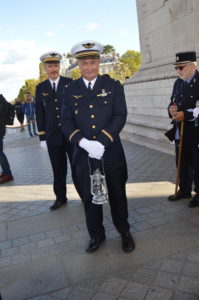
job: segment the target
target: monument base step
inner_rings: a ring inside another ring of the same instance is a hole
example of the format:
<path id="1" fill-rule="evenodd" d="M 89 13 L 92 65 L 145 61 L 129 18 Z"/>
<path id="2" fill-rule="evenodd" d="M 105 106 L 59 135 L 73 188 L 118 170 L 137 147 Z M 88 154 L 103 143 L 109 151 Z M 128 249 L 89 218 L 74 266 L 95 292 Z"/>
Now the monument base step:
<path id="1" fill-rule="evenodd" d="M 131 133 L 123 131 L 122 132 L 120 135 L 123 140 L 129 141 L 152 149 L 166 153 L 171 155 L 175 155 L 175 148 L 174 143 L 169 142 L 161 141 L 156 140 L 145 137 Z"/>

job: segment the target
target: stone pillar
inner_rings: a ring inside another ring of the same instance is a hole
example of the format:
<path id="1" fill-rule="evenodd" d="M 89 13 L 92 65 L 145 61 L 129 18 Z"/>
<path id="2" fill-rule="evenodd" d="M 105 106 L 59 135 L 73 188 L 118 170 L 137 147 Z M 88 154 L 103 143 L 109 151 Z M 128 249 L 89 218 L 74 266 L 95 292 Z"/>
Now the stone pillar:
<path id="1" fill-rule="evenodd" d="M 199 0 L 137 0 L 137 8 L 140 40 L 142 59 L 142 65 L 138 72 L 132 77 L 125 81 L 124 85 L 128 109 L 128 117 L 126 125 L 122 134 L 123 138 L 160 150 L 170 153 L 174 153 L 170 145 L 164 134 L 170 127 L 170 120 L 167 113 L 167 108 L 172 90 L 173 85 L 176 75 L 173 64 L 175 60 L 175 52 L 194 50 L 199 53 Z"/>

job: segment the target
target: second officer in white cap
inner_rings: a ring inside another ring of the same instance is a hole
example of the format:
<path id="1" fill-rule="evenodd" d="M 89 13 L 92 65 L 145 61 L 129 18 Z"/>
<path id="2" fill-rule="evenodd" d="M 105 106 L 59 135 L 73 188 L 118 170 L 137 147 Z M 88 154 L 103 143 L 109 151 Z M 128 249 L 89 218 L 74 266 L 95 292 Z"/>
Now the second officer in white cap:
<path id="1" fill-rule="evenodd" d="M 75 147 L 73 159 L 76 169 L 84 204 L 87 228 L 90 236 L 90 240 L 86 249 L 87 252 L 95 251 L 105 239 L 105 230 L 103 224 L 103 216 L 102 205 L 92 203 L 91 184 L 89 165 L 99 165 L 104 164 L 104 168 L 113 223 L 120 234 L 122 238 L 122 247 L 125 252 L 129 252 L 133 250 L 135 246 L 133 239 L 130 232 L 130 226 L 128 222 L 128 217 L 127 200 L 125 190 L 125 186 L 127 179 L 127 167 L 124 153 L 119 134 L 125 124 L 127 113 L 124 91 L 122 86 L 119 81 L 116 81 L 107 76 L 99 76 L 100 55 L 103 50 L 103 46 L 99 43 L 95 41 L 86 41 L 76 44 L 71 51 L 72 55 L 76 57 L 77 61 L 82 77 L 74 81 L 66 88 L 64 92 L 62 112 L 62 121 L 63 131 L 66 137 L 72 142 Z"/>
<path id="2" fill-rule="evenodd" d="M 49 78 L 39 84 L 36 89 L 35 106 L 38 131 L 41 147 L 48 149 L 50 159 L 53 171 L 54 179 L 53 187 L 56 198 L 55 203 L 49 208 L 53 210 L 57 209 L 67 202 L 66 191 L 67 161 L 67 155 L 71 163 L 72 158 L 73 146 L 65 137 L 61 129 L 61 101 L 63 90 L 72 80 L 72 79 L 60 76 L 60 61 L 62 57 L 60 53 L 53 51 L 44 54 L 39 58 L 44 64 L 44 68 Z M 72 175 L 74 183 L 77 189 L 76 178 L 72 167 Z"/>

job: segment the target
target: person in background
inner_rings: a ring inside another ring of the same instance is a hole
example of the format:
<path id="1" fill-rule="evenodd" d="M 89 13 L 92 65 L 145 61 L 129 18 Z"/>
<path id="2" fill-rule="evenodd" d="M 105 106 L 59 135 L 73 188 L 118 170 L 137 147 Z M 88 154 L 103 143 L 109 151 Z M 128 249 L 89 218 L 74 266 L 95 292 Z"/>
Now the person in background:
<path id="1" fill-rule="evenodd" d="M 16 116 L 20 124 L 21 130 L 21 132 L 25 131 L 24 122 L 24 114 L 22 106 L 22 103 L 20 99 L 18 98 L 17 98 L 14 105 L 15 109 Z"/>
<path id="2" fill-rule="evenodd" d="M 22 104 L 22 108 L 27 120 L 28 130 L 30 137 L 33 137 L 33 135 L 37 136 L 36 129 L 36 125 L 35 108 L 35 103 L 33 102 L 33 98 L 30 92 L 27 92 L 25 95 L 25 103 Z M 31 124 L 32 126 L 32 131 L 31 128 Z"/>
<path id="3" fill-rule="evenodd" d="M 2 171 L 0 175 L 0 184 L 2 184 L 13 180 L 13 177 L 8 160 L 6 156 L 3 151 L 3 140 L 6 133 L 6 120 L 7 108 L 7 102 L 5 98 L 0 93 L 0 164 Z"/>
<path id="4" fill-rule="evenodd" d="M 128 177 L 127 166 L 124 152 L 119 135 L 126 122 L 127 112 L 124 90 L 119 81 L 116 81 L 108 76 L 99 76 L 100 53 L 103 51 L 103 47 L 100 43 L 93 41 L 85 41 L 74 46 L 71 51 L 72 55 L 76 57 L 77 61 L 82 77 L 74 81 L 64 90 L 62 112 L 62 127 L 65 135 L 75 147 L 73 159 L 77 174 L 77 178 L 81 184 L 81 192 L 83 199 L 87 227 L 90 238 L 86 251 L 92 252 L 98 249 L 102 242 L 106 239 L 105 230 L 103 223 L 103 212 L 102 205 L 93 203 L 92 200 L 90 169 L 91 165 L 101 166 L 105 173 L 112 218 L 114 224 L 122 239 L 122 247 L 125 252 L 131 252 L 136 247 L 132 236 L 130 232 L 130 225 L 128 221 L 128 211 L 125 187 Z"/>
<path id="5" fill-rule="evenodd" d="M 72 161 L 73 146 L 64 135 L 61 128 L 61 110 L 63 89 L 73 80 L 66 77 L 60 76 L 60 61 L 62 58 L 61 54 L 57 52 L 52 51 L 44 54 L 39 58 L 44 64 L 44 68 L 48 76 L 48 79 L 40 83 L 36 88 L 35 107 L 39 138 L 40 138 L 40 144 L 42 148 L 48 150 L 49 155 L 53 171 L 54 179 L 53 188 L 56 196 L 56 200 L 50 208 L 51 210 L 55 210 L 65 205 L 68 201 L 66 183 L 68 169 L 67 156 L 70 162 Z M 73 167 L 71 165 L 73 182 L 79 194 L 78 185 Z"/>
<path id="6" fill-rule="evenodd" d="M 197 69 L 196 51 L 188 51 L 186 52 L 180 52 L 176 54 L 176 61 L 174 65 L 179 77 L 175 82 L 174 85 L 170 103 L 168 109 L 169 115 L 172 120 L 173 128 L 166 133 L 166 135 L 171 141 L 175 140 L 176 160 L 176 164 L 178 163 L 179 147 L 181 138 L 182 140 L 182 154 L 180 168 L 180 174 L 179 189 L 175 195 L 170 195 L 168 198 L 169 201 L 177 201 L 181 199 L 190 199 L 189 207 L 194 207 L 199 206 L 199 150 L 198 146 L 199 142 L 199 126 L 197 125 L 193 110 L 199 105 L 199 83 L 199 73 Z M 194 181 L 194 189 L 196 193 L 192 199 L 192 185 Z M 181 136 L 181 130 L 182 122 L 184 122 L 183 136 Z"/>

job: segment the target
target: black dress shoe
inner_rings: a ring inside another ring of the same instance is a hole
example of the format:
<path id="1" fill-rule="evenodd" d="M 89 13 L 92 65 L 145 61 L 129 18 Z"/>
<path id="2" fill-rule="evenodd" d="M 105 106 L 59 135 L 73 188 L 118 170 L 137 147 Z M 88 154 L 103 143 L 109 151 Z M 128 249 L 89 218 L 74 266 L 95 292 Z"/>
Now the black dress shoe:
<path id="1" fill-rule="evenodd" d="M 188 206 L 191 208 L 199 206 L 199 194 L 196 194 L 192 199 L 189 204 Z"/>
<path id="2" fill-rule="evenodd" d="M 176 195 L 174 194 L 175 195 L 170 195 L 168 198 L 169 201 L 176 201 L 182 199 L 190 199 L 192 197 L 191 193 L 186 193 L 186 194 L 182 192 L 179 190 Z"/>
<path id="3" fill-rule="evenodd" d="M 98 249 L 101 243 L 106 239 L 105 237 L 101 238 L 99 237 L 95 237 L 97 238 L 91 238 L 86 249 L 86 252 L 92 252 Z"/>
<path id="4" fill-rule="evenodd" d="M 132 236 L 130 232 L 125 232 L 127 233 L 124 233 L 121 235 L 122 239 L 122 247 L 125 252 L 129 252 L 133 251 L 133 250 L 135 247 L 135 243 Z"/>
<path id="5" fill-rule="evenodd" d="M 59 208 L 67 203 L 67 199 L 66 199 L 62 201 L 58 200 L 56 200 L 52 206 L 51 205 L 50 210 L 55 210 Z"/>

